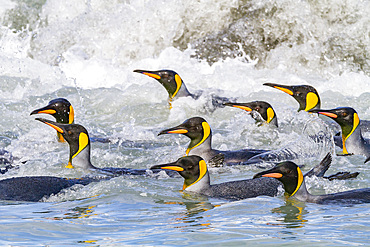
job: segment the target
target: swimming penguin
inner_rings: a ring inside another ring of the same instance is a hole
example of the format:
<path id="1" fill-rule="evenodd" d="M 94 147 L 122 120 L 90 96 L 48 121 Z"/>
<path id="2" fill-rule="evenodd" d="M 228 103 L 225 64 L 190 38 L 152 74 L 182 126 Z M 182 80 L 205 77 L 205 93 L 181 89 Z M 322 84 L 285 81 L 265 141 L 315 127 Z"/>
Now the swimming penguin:
<path id="1" fill-rule="evenodd" d="M 272 87 L 280 90 L 292 96 L 296 99 L 299 104 L 299 108 L 298 111 L 299 111 L 303 110 L 307 112 L 314 109 L 320 109 L 321 107 L 321 102 L 320 97 L 317 91 L 314 87 L 307 85 L 295 85 L 291 86 L 271 83 L 264 83 L 263 85 Z M 364 120 L 363 119 L 360 126 L 362 131 L 365 132 L 369 132 L 370 130 L 370 121 Z M 336 143 L 337 145 L 337 141 L 336 139 Z"/>
<path id="2" fill-rule="evenodd" d="M 72 168 L 76 167 L 82 169 L 86 171 L 95 171 L 102 172 L 107 175 L 114 175 L 112 176 L 121 175 L 147 175 L 147 169 L 141 169 L 119 168 L 112 167 L 100 168 L 93 166 L 90 159 L 90 141 L 88 133 L 86 129 L 82 125 L 76 124 L 63 124 L 54 122 L 46 119 L 40 118 L 36 118 L 36 120 L 40 121 L 54 128 L 57 132 L 61 134 L 68 143 L 70 148 L 69 160 L 67 168 Z M 174 173 L 169 173 L 170 175 Z M 159 172 L 159 170 L 155 172 Z"/>
<path id="3" fill-rule="evenodd" d="M 325 110 L 321 109 L 309 110 L 312 112 L 324 115 L 329 117 L 335 121 L 340 125 L 342 132 L 342 146 L 344 155 L 352 154 L 356 154 L 365 155 L 366 159 L 365 163 L 370 160 L 370 140 L 365 140 L 361 133 L 361 128 L 359 128 L 360 123 L 360 119 L 357 113 L 353 108 L 347 107 L 340 107 L 335 109 Z"/>
<path id="4" fill-rule="evenodd" d="M 169 70 L 147 71 L 149 70 L 134 70 L 134 72 L 140 73 L 146 75 L 155 79 L 166 89 L 169 95 L 169 99 L 170 107 L 172 102 L 175 98 L 182 97 L 190 97 L 194 99 L 198 99 L 202 93 L 201 91 L 194 94 L 190 93 L 182 79 L 175 71 Z M 229 102 L 228 98 L 212 95 L 212 106 L 217 107 L 224 107 L 223 103 Z"/>
<path id="5" fill-rule="evenodd" d="M 276 114 L 274 110 L 271 105 L 267 102 L 263 101 L 252 101 L 254 102 L 242 103 L 224 103 L 224 105 L 233 107 L 241 109 L 246 111 L 250 113 L 253 119 L 255 119 L 258 124 L 260 125 L 265 122 L 273 125 L 277 127 L 278 127 L 278 123 Z"/>
<path id="6" fill-rule="evenodd" d="M 269 150 L 251 149 L 246 149 L 235 151 L 223 151 L 212 149 L 211 145 L 212 139 L 212 132 L 210 127 L 206 120 L 200 117 L 193 117 L 188 119 L 181 124 L 175 127 L 167 129 L 161 131 L 158 135 L 169 134 L 183 134 L 191 139 L 190 143 L 186 151 L 186 155 L 199 155 L 209 163 L 216 155 L 221 154 L 224 156 L 224 164 L 229 165 L 241 164 L 249 159 L 254 156 L 268 151 Z"/>
<path id="7" fill-rule="evenodd" d="M 196 155 L 180 157 L 176 162 L 165 164 L 152 166 L 151 169 L 160 169 L 177 171 L 184 179 L 183 190 L 187 192 L 193 192 L 212 197 L 222 198 L 230 200 L 240 200 L 259 196 L 263 195 L 268 196 L 276 196 L 278 192 L 278 187 L 282 185 L 279 181 L 270 179 L 263 178 L 257 180 L 251 179 L 227 182 L 224 183 L 211 185 L 210 182 L 210 178 L 206 163 L 202 158 Z"/>
<path id="8" fill-rule="evenodd" d="M 51 100 L 47 106 L 32 111 L 30 115 L 39 114 L 41 113 L 48 114 L 52 115 L 55 119 L 57 123 L 70 124 L 74 123 L 74 119 L 75 115 L 74 113 L 74 109 L 71 104 L 67 99 L 63 98 L 58 98 Z M 97 142 L 108 143 L 110 139 L 106 138 L 96 137 L 91 137 L 91 141 L 93 142 Z M 58 141 L 63 142 L 64 142 L 64 139 L 62 135 L 58 132 L 57 131 Z"/>
<path id="9" fill-rule="evenodd" d="M 86 177 L 84 178 L 75 178 L 75 179 L 50 176 L 30 176 L 28 177 L 17 177 L 0 180 L 0 200 L 25 201 L 37 202 L 46 197 L 57 194 L 62 190 L 70 187 L 77 184 L 86 185 L 92 182 L 96 182 L 100 181 L 99 179 Z"/>
<path id="10" fill-rule="evenodd" d="M 263 172 L 257 173 L 254 177 L 255 179 L 259 179 L 262 177 L 268 177 L 275 178 L 283 183 L 285 191 L 286 196 L 294 198 L 301 201 L 308 202 L 323 204 L 334 203 L 343 203 L 347 204 L 358 203 L 370 203 L 370 188 L 359 189 L 336 193 L 323 195 L 313 195 L 308 192 L 306 188 L 305 181 L 300 168 L 294 163 L 290 161 L 286 161 L 278 164 L 273 168 Z M 330 153 L 324 158 L 331 162 L 331 156 Z"/>

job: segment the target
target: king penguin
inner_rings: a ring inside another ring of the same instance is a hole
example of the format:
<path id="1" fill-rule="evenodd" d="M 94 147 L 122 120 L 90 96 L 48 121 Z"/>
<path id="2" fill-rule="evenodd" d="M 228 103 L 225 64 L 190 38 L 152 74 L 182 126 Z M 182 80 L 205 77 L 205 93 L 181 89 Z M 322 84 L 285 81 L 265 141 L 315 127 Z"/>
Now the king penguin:
<path id="1" fill-rule="evenodd" d="M 276 196 L 278 192 L 278 189 L 282 184 L 276 180 L 270 179 L 249 179 L 234 181 L 210 185 L 210 176 L 208 171 L 206 162 L 200 157 L 196 155 L 190 155 L 179 158 L 177 161 L 171 163 L 152 166 L 151 169 L 160 169 L 177 171 L 184 179 L 183 191 L 196 193 L 212 197 L 221 198 L 231 200 L 240 200 L 260 196 Z M 308 172 L 305 176 L 313 176 L 313 175 L 322 177 L 327 169 L 330 167 L 330 161 L 325 159 Z"/>
<path id="2" fill-rule="evenodd" d="M 215 162 L 212 160 L 220 154 L 223 156 L 223 163 L 227 165 L 243 164 L 245 162 L 249 159 L 254 156 L 268 151 L 269 150 L 253 149 L 246 149 L 234 151 L 223 151 L 217 150 L 212 148 L 212 132 L 210 126 L 204 118 L 200 117 L 193 117 L 188 119 L 178 126 L 167 129 L 161 131 L 158 135 L 169 134 L 182 134 L 190 138 L 190 143 L 186 151 L 186 155 L 196 155 L 200 156 L 208 162 Z"/>
<path id="3" fill-rule="evenodd" d="M 117 176 L 120 175 L 147 175 L 147 169 L 141 169 L 119 168 L 111 167 L 99 168 L 94 166 L 91 162 L 90 155 L 90 141 L 88 133 L 86 129 L 82 125 L 76 124 L 63 124 L 41 118 L 37 118 L 35 119 L 46 124 L 54 128 L 57 132 L 61 134 L 68 143 L 70 148 L 69 159 L 68 165 L 65 167 L 70 168 L 78 168 L 83 170 L 87 172 L 92 172 L 94 171 L 101 172 L 105 175 Z M 168 175 L 172 176 L 173 172 L 168 173 Z M 153 172 L 159 172 L 159 170 Z"/>
<path id="4" fill-rule="evenodd" d="M 338 108 L 327 110 L 319 109 L 311 110 L 310 112 L 321 114 L 329 117 L 339 124 L 341 128 L 342 136 L 342 146 L 344 155 L 354 154 L 358 154 L 363 155 L 366 157 L 365 163 L 370 160 L 370 139 L 364 139 L 361 133 L 361 129 L 359 126 L 361 121 L 356 110 L 350 107 L 338 107 Z"/>
<path id="5" fill-rule="evenodd" d="M 247 111 L 252 117 L 255 120 L 258 125 L 262 125 L 263 123 L 267 123 L 272 125 L 278 127 L 278 122 L 276 114 L 273 108 L 268 102 L 262 101 L 251 101 L 253 102 L 243 103 L 224 103 L 224 105 L 233 107 L 241 109 Z"/>
<path id="6" fill-rule="evenodd" d="M 202 95 L 202 91 L 195 93 L 190 93 L 181 77 L 180 78 L 179 74 L 172 70 L 160 70 L 156 71 L 142 70 L 134 70 L 134 72 L 140 73 L 148 76 L 157 80 L 167 91 L 169 96 L 168 100 L 171 107 L 171 101 L 179 97 L 190 97 L 196 100 Z M 229 102 L 228 98 L 212 95 L 211 94 L 212 106 L 216 108 L 220 108 L 224 107 L 223 103 Z"/>
<path id="7" fill-rule="evenodd" d="M 370 188 L 359 189 L 336 193 L 323 195 L 313 195 L 308 192 L 306 186 L 304 177 L 300 168 L 294 163 L 290 161 L 286 161 L 278 164 L 273 168 L 263 172 L 257 173 L 254 177 L 255 179 L 259 179 L 262 177 L 266 177 L 275 178 L 281 182 L 282 182 L 285 190 L 286 197 L 290 197 L 301 201 L 322 204 L 339 204 L 337 203 L 345 204 L 368 203 L 370 202 Z M 331 162 L 331 155 L 329 154 L 324 158 L 328 161 L 325 162 Z"/>

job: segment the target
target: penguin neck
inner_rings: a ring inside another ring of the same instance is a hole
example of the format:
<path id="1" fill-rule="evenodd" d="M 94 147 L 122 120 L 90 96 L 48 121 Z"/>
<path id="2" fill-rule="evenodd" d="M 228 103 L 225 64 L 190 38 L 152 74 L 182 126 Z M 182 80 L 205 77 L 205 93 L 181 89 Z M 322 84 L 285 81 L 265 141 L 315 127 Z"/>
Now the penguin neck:
<path id="1" fill-rule="evenodd" d="M 309 193 L 306 187 L 305 181 L 303 179 L 303 181 L 299 188 L 293 196 L 290 197 L 302 201 L 314 201 L 314 198 L 315 196 Z"/>
<path id="2" fill-rule="evenodd" d="M 358 154 L 369 155 L 370 151 L 369 148 L 366 147 L 366 143 L 361 133 L 361 129 L 358 125 L 353 132 L 352 132 L 347 136 L 342 135 L 343 153 L 346 154 Z M 342 131 L 343 133 L 343 128 Z"/>
<path id="3" fill-rule="evenodd" d="M 188 186 L 187 187 L 184 182 L 184 186 L 183 189 L 184 191 L 195 192 L 200 192 L 206 190 L 210 188 L 210 178 L 208 170 L 207 170 L 204 176 L 200 179 L 194 183 Z"/>
<path id="4" fill-rule="evenodd" d="M 189 92 L 185 84 L 184 83 L 183 81 L 180 86 L 175 92 L 171 93 L 169 91 L 169 100 L 173 100 L 176 96 L 176 98 L 179 97 L 183 97 L 192 96 L 190 97 L 194 98 L 194 95 Z"/>
<path id="5" fill-rule="evenodd" d="M 76 155 L 71 152 L 70 153 L 70 157 L 68 166 L 71 168 L 74 167 L 79 168 L 84 170 L 93 169 L 97 169 L 96 167 L 92 165 L 90 158 L 90 144 L 88 144 L 85 148 L 78 153 Z"/>
<path id="6" fill-rule="evenodd" d="M 202 140 L 195 139 L 191 140 L 191 141 L 186 151 L 186 155 L 198 155 L 204 158 L 202 154 L 209 152 L 212 150 L 211 144 L 212 140 L 212 133 L 211 133 L 204 139 L 200 139 Z"/>

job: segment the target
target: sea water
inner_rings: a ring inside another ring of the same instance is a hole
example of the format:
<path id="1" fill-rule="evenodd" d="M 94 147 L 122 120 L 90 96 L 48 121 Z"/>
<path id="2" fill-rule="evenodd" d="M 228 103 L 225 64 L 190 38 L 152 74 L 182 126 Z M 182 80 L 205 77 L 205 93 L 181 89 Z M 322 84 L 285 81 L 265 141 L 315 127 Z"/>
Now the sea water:
<path id="1" fill-rule="evenodd" d="M 69 146 L 57 142 L 54 130 L 29 116 L 30 112 L 45 105 L 54 98 L 65 97 L 75 108 L 75 122 L 84 125 L 91 136 L 109 138 L 109 143 L 92 142 L 92 163 L 98 167 L 121 167 L 146 169 L 158 164 L 172 162 L 184 155 L 190 139 L 181 135 L 156 135 L 163 129 L 175 126 L 196 115 L 206 119 L 213 131 L 213 147 L 222 150 L 253 148 L 275 150 L 293 149 L 301 155 L 294 160 L 306 171 L 318 163 L 329 151 L 334 154 L 342 151 L 330 141 L 313 142 L 306 136 L 323 133 L 333 134 L 322 119 L 298 111 L 298 103 L 286 93 L 261 85 L 266 82 L 293 85 L 309 84 L 320 92 L 322 108 L 329 109 L 347 105 L 356 109 L 361 119 L 370 119 L 370 44 L 369 40 L 370 6 L 368 1 L 264 1 L 239 1 L 119 0 L 113 1 L 91 0 L 3 0 L 0 4 L 0 147 L 12 153 L 18 168 L 2 175 L 2 179 L 19 176 L 46 175 L 65 177 L 80 177 L 83 172 L 65 168 L 68 158 Z M 275 246 L 331 246 L 369 245 L 369 205 L 321 205 L 285 200 L 281 192 L 278 197 L 261 197 L 232 202 L 225 200 L 181 193 L 182 177 L 152 176 L 123 176 L 85 186 L 76 186 L 36 203 L 5 201 L 0 202 L 0 244 L 19 246 L 31 245 L 108 246 L 138 245 L 143 246 L 210 246 L 238 246 L 242 245 Z M 344 157 L 335 155 L 327 175 L 342 171 L 361 172 L 355 180 L 331 181 L 320 178 L 307 178 L 308 189 L 315 195 L 369 187 L 369 165 L 364 163 L 365 157 L 357 155 Z M 230 107 L 214 109 L 208 103 L 212 93 L 240 101 L 267 100 L 276 110 L 280 128 L 275 129 L 266 125 L 258 127 L 246 112 Z M 132 72 L 136 69 L 152 70 L 169 69 L 178 72 L 191 92 L 203 91 L 201 99 L 182 98 L 173 101 L 171 109 L 167 101 L 168 95 L 164 88 L 152 78 Z M 250 178 L 262 170 L 259 166 L 210 167 L 211 184 Z"/>

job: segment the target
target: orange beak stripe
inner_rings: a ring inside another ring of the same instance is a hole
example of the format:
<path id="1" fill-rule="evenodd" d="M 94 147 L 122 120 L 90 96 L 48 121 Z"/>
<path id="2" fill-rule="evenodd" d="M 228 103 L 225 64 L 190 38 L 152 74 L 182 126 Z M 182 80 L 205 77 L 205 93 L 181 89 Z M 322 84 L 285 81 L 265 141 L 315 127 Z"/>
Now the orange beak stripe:
<path id="1" fill-rule="evenodd" d="M 290 95 L 293 95 L 293 92 L 291 90 L 284 88 L 276 86 L 273 87 L 277 89 L 278 89 Z"/>
<path id="2" fill-rule="evenodd" d="M 268 174 L 262 175 L 262 177 L 266 177 L 277 178 L 281 178 L 283 175 L 280 173 L 272 173 Z"/>
<path id="3" fill-rule="evenodd" d="M 250 107 L 237 105 L 232 105 L 232 107 L 238 108 L 246 111 L 251 112 L 252 110 Z"/>
<path id="4" fill-rule="evenodd" d="M 143 74 L 144 74 L 155 79 L 161 79 L 161 77 L 159 75 L 151 73 L 143 72 Z"/>
<path id="5" fill-rule="evenodd" d="M 175 166 L 164 166 L 166 167 L 161 167 L 161 169 L 165 169 L 177 171 L 183 171 L 185 170 L 181 167 Z"/>
<path id="6" fill-rule="evenodd" d="M 338 116 L 336 114 L 327 112 L 317 112 L 320 114 L 327 116 L 331 118 L 337 118 Z"/>
<path id="7" fill-rule="evenodd" d="M 169 131 L 166 133 L 171 134 L 183 134 L 188 133 L 188 130 L 182 129 L 177 130 Z"/>
<path id="8" fill-rule="evenodd" d="M 55 110 L 51 109 L 46 109 L 48 110 L 43 110 L 38 112 L 38 114 L 41 113 L 50 114 L 54 114 L 57 112 Z"/>
<path id="9" fill-rule="evenodd" d="M 64 133 L 64 131 L 60 128 L 59 127 L 47 122 L 43 122 L 46 124 L 50 126 L 60 133 Z"/>

